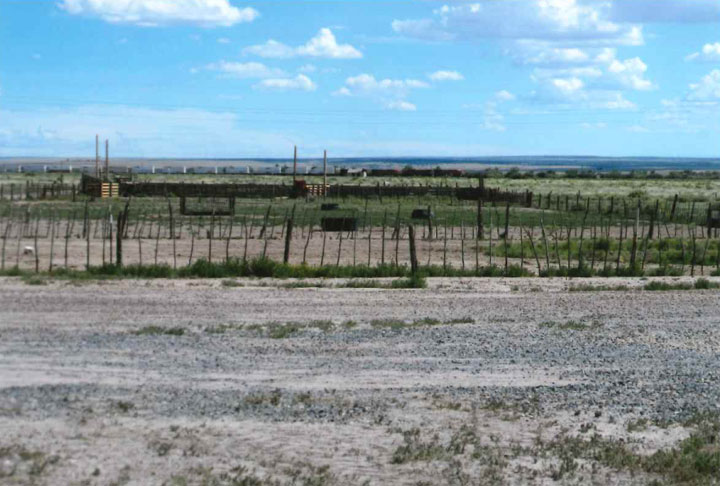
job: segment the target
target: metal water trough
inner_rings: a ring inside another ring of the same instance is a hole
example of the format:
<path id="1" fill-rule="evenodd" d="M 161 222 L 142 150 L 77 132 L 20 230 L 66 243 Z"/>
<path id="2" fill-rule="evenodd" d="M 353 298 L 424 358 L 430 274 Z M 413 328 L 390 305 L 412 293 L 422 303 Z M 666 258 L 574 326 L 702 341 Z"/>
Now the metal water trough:
<path id="1" fill-rule="evenodd" d="M 412 211 L 411 218 L 414 219 L 418 219 L 427 220 L 433 218 L 434 218 L 434 214 L 431 210 L 427 209 L 415 209 Z"/>
<path id="2" fill-rule="evenodd" d="M 357 218 L 353 217 L 325 217 L 321 219 L 321 226 L 323 231 L 337 232 L 346 231 L 357 231 L 358 226 L 357 222 Z"/>
<path id="3" fill-rule="evenodd" d="M 328 211 L 335 210 L 339 209 L 339 204 L 335 203 L 322 203 L 320 207 L 321 211 Z"/>

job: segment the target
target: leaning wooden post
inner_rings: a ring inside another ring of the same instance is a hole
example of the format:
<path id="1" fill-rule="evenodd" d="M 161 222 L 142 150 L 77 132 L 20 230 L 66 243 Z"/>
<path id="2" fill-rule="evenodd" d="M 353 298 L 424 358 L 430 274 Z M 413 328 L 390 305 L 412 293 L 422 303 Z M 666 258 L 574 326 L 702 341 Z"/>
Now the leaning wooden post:
<path id="1" fill-rule="evenodd" d="M 285 243 L 283 263 L 287 264 L 289 263 L 290 249 L 291 242 L 292 238 L 292 233 L 294 221 L 295 205 L 293 205 L 292 213 L 287 223 L 287 229 L 285 235 Z"/>
<path id="2" fill-rule="evenodd" d="M 638 206 L 636 209 L 636 215 L 633 227 L 633 236 L 631 252 L 630 259 L 630 263 L 631 271 L 634 272 L 636 265 L 637 241 L 638 233 L 639 219 L 640 207 L 638 202 Z"/>
<path id="3" fill-rule="evenodd" d="M 677 193 L 674 197 L 671 209 L 670 218 L 671 222 L 673 219 L 674 221 L 676 209 L 678 201 L 679 196 Z"/>
<path id="4" fill-rule="evenodd" d="M 416 250 L 415 234 L 415 230 L 413 225 L 408 225 L 409 235 L 409 245 L 411 265 L 411 271 L 413 275 L 416 275 L 418 270 L 418 264 Z"/>
<path id="5" fill-rule="evenodd" d="M 533 238 L 531 233 L 530 230 L 526 230 L 527 235 L 530 241 L 531 247 L 536 261 L 538 272 L 538 276 L 541 276 L 541 266 L 538 254 L 535 247 Z M 531 229 L 534 231 L 534 228 Z"/>
<path id="6" fill-rule="evenodd" d="M 321 256 L 320 267 L 324 266 L 325 253 L 327 236 L 327 232 L 325 228 L 325 227 L 322 228 L 323 236 L 323 240 L 322 245 Z"/>

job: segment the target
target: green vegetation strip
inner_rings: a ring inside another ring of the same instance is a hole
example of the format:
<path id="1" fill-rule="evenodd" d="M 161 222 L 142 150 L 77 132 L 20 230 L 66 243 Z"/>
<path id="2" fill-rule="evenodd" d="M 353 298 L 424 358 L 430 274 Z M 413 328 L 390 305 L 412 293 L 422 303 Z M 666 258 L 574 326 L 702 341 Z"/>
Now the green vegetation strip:
<path id="1" fill-rule="evenodd" d="M 36 276 L 71 279 L 152 278 L 219 278 L 226 279 L 236 277 L 283 278 L 357 278 L 364 279 L 375 278 L 406 277 L 406 281 L 397 284 L 391 288 L 412 288 L 423 287 L 424 277 L 529 277 L 531 273 L 515 265 L 509 266 L 506 273 L 503 268 L 496 266 L 481 267 L 476 270 L 463 270 L 451 267 L 435 266 L 425 266 L 420 268 L 417 274 L 413 274 L 409 266 L 388 264 L 373 266 L 357 265 L 317 266 L 284 264 L 265 258 L 257 258 L 245 261 L 232 258 L 226 261 L 212 262 L 201 259 L 188 266 L 174 268 L 169 265 L 133 265 L 119 266 L 107 264 L 102 266 L 92 266 L 86 270 L 67 270 L 60 267 L 51 273 L 45 272 L 35 273 L 14 267 L 0 272 L 0 276 L 19 276 L 29 279 Z M 222 284 L 230 287 L 234 284 Z"/>

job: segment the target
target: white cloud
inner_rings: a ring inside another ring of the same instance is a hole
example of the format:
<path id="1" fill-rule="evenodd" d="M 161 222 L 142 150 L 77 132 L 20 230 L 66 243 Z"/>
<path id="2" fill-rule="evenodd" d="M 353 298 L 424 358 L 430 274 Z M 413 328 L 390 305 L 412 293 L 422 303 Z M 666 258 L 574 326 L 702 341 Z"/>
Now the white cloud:
<path id="1" fill-rule="evenodd" d="M 610 63 L 616 56 L 616 49 L 611 47 L 577 47 L 568 45 L 568 47 L 558 47 L 557 44 L 544 41 L 522 40 L 514 43 L 508 52 L 513 55 L 515 61 L 521 64 L 528 64 L 546 67 L 566 67 L 596 65 L 604 65 Z"/>
<path id="2" fill-rule="evenodd" d="M 533 70 L 531 78 L 539 87 L 532 94 L 531 99 L 545 103 L 574 104 L 586 108 L 617 109 L 626 109 L 635 108 L 634 104 L 623 96 L 624 91 L 646 91 L 657 87 L 646 78 L 647 66 L 639 57 L 622 60 L 616 59 L 616 50 L 611 48 L 596 49 L 596 48 L 579 50 L 586 55 L 575 54 L 575 59 L 586 58 L 584 62 L 551 63 L 547 64 L 539 63 L 542 67 L 538 67 Z M 532 47 L 536 52 L 541 52 L 543 45 L 536 45 Z M 541 56 L 542 59 L 549 59 L 553 57 Z M 548 50 L 553 47 L 543 46 Z"/>
<path id="3" fill-rule="evenodd" d="M 427 76 L 433 81 L 460 81 L 465 79 L 463 75 L 456 71 L 439 70 L 432 73 Z"/>
<path id="4" fill-rule="evenodd" d="M 416 111 L 417 109 L 416 105 L 406 101 L 400 100 L 398 101 L 389 102 L 386 106 L 389 109 L 401 111 Z"/>
<path id="5" fill-rule="evenodd" d="M 715 69 L 701 79 L 699 83 L 690 84 L 690 90 L 686 98 L 691 101 L 712 101 L 710 102 L 720 101 L 720 70 Z"/>
<path id="6" fill-rule="evenodd" d="M 229 77 L 244 79 L 251 78 L 269 78 L 274 77 L 276 78 L 286 76 L 286 73 L 280 69 L 271 68 L 261 63 L 255 62 L 242 63 L 236 62 L 221 61 L 207 65 L 205 69 L 222 72 Z"/>
<path id="7" fill-rule="evenodd" d="M 445 5 L 434 10 L 432 18 L 393 21 L 392 28 L 397 32 L 410 37 L 431 40 L 471 40 L 487 38 L 510 39 L 530 39 L 563 42 L 571 41 L 591 45 L 640 45 L 643 41 L 641 26 L 614 23 L 608 18 L 609 8 L 608 2 L 583 2 L 576 0 L 503 0 L 499 1 L 480 1 L 455 5 Z"/>
<path id="8" fill-rule="evenodd" d="M 685 60 L 695 62 L 720 62 L 720 41 L 712 44 L 705 44 L 700 52 L 696 52 L 686 56 Z"/>
<path id="9" fill-rule="evenodd" d="M 371 96 L 401 98 L 407 96 L 412 89 L 425 88 L 430 87 L 427 83 L 414 79 L 387 79 L 377 80 L 373 75 L 367 74 L 360 74 L 360 75 L 346 78 L 345 85 L 335 93 L 342 95 L 361 96 Z"/>
<path id="10" fill-rule="evenodd" d="M 570 78 L 555 78 L 551 80 L 551 86 L 564 95 L 570 95 L 579 91 L 584 87 L 584 83 L 581 79 L 574 77 Z"/>
<path id="11" fill-rule="evenodd" d="M 550 47 L 545 46 L 545 49 L 537 49 L 537 51 L 524 59 L 524 62 L 528 64 L 560 64 L 587 63 L 590 59 L 588 53 L 579 48 L 572 48 Z"/>
<path id="12" fill-rule="evenodd" d="M 608 72 L 612 74 L 619 83 L 628 88 L 635 90 L 649 90 L 653 88 L 653 83 L 643 78 L 643 76 L 647 69 L 646 64 L 640 58 L 637 57 L 623 61 L 613 60 L 608 68 Z"/>
<path id="13" fill-rule="evenodd" d="M 217 41 L 218 43 L 225 44 L 229 44 L 231 42 L 230 39 L 226 38 L 222 37 L 224 38 L 218 38 Z"/>
<path id="14" fill-rule="evenodd" d="M 317 89 L 317 86 L 310 78 L 303 74 L 300 74 L 294 78 L 276 78 L 266 79 L 255 85 L 254 88 L 259 89 L 284 91 L 286 90 L 290 90 L 313 91 Z"/>
<path id="15" fill-rule="evenodd" d="M 349 96 L 366 97 L 380 102 L 387 108 L 408 111 L 416 111 L 416 106 L 405 99 L 413 89 L 419 89 L 430 88 L 429 84 L 423 81 L 415 79 L 384 79 L 378 80 L 372 75 L 364 73 L 359 75 L 346 78 L 344 86 L 332 93 L 336 96 Z"/>
<path id="16" fill-rule="evenodd" d="M 304 73 L 312 73 L 316 71 L 317 69 L 315 65 L 311 64 L 306 64 L 298 68 L 298 71 Z"/>
<path id="17" fill-rule="evenodd" d="M 649 129 L 643 126 L 639 125 L 631 125 L 626 128 L 628 132 L 637 133 L 649 133 L 650 131 Z"/>
<path id="18" fill-rule="evenodd" d="M 239 8 L 232 6 L 228 0 L 61 0 L 58 6 L 70 14 L 98 17 L 109 23 L 117 23 L 132 24 L 142 26 L 158 26 L 180 24 L 198 25 L 205 27 L 227 27 L 240 23 L 253 21 L 260 14 L 254 9 L 249 7 Z"/>
<path id="19" fill-rule="evenodd" d="M 612 2 L 610 16 L 613 20 L 623 22 L 669 22 L 673 23 L 684 22 L 700 22 L 713 23 L 720 22 L 720 3 L 716 0 L 616 0 Z"/>
<path id="20" fill-rule="evenodd" d="M 362 53 L 354 47 L 348 44 L 338 44 L 334 35 L 330 28 L 322 28 L 315 37 L 311 38 L 306 44 L 295 47 L 288 46 L 272 39 L 263 44 L 246 47 L 242 52 L 267 58 L 277 58 L 308 57 L 338 59 L 353 59 L 362 58 Z"/>

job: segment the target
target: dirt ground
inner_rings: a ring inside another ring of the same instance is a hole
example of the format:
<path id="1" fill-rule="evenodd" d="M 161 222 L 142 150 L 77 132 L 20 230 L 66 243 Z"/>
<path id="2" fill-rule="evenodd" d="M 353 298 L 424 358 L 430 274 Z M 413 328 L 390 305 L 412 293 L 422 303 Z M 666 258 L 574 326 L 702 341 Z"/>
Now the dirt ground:
<path id="1" fill-rule="evenodd" d="M 199 484 L 400 485 L 443 484 L 644 484 L 664 477 L 579 457 L 568 460 L 566 446 L 577 438 L 621 445 L 639 456 L 674 447 L 694 430 L 684 422 L 700 413 L 719 411 L 720 294 L 716 291 L 643 292 L 644 279 L 614 279 L 611 284 L 626 286 L 620 291 L 569 291 L 579 285 L 608 285 L 608 279 L 429 279 L 429 289 L 409 290 L 326 288 L 285 288 L 287 280 L 130 280 L 85 282 L 59 280 L 34 286 L 17 278 L 1 278 L 0 293 L 0 485 Z M 322 285 L 340 285 L 344 281 L 330 280 Z"/>

